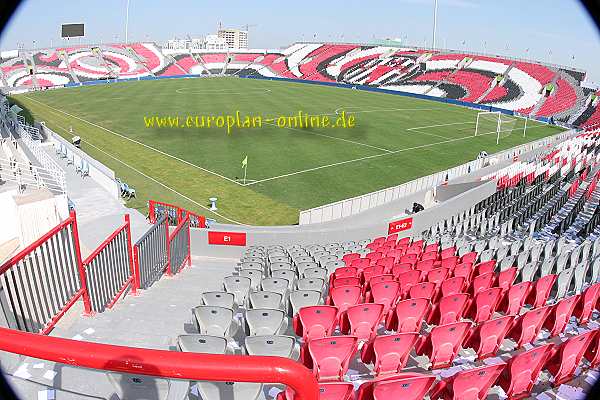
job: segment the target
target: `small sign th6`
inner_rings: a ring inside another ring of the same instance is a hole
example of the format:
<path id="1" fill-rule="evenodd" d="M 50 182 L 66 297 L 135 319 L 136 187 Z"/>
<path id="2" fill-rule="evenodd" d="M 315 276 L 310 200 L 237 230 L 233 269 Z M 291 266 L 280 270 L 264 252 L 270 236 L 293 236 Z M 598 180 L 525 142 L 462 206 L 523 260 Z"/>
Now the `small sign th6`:
<path id="1" fill-rule="evenodd" d="M 413 219 L 414 218 L 411 217 L 399 220 L 389 223 L 388 234 L 391 234 L 411 229 L 412 227 Z"/>

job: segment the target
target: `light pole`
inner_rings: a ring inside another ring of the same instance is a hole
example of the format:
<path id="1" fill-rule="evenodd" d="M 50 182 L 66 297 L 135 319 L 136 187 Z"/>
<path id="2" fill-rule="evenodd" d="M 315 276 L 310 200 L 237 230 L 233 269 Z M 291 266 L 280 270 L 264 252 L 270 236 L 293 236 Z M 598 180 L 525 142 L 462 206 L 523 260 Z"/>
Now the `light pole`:
<path id="1" fill-rule="evenodd" d="M 437 48 L 436 47 L 436 38 L 437 24 L 438 4 L 438 0 L 435 0 L 434 3 L 434 10 L 433 29 L 432 48 L 433 49 Z"/>
<path id="2" fill-rule="evenodd" d="M 128 41 L 128 30 L 129 14 L 129 10 L 130 0 L 127 0 L 126 7 L 126 13 L 125 32 L 125 42 L 127 45 Z"/>

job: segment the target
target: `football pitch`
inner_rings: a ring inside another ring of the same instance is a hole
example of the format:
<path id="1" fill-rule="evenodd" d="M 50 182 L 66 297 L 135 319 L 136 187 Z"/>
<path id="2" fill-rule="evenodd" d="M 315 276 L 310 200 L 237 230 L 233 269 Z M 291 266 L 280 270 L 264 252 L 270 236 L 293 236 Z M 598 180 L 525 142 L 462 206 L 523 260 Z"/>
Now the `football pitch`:
<path id="1" fill-rule="evenodd" d="M 523 119 L 506 126 L 497 146 L 494 121 L 480 125 L 478 136 L 474 136 L 478 111 L 447 104 L 395 95 L 310 84 L 225 77 L 153 80 L 89 86 L 16 95 L 12 97 L 35 118 L 69 140 L 74 134 L 82 137 L 82 149 L 115 171 L 118 177 L 136 189 L 137 199 L 128 200 L 128 205 L 146 212 L 146 201 L 150 199 L 174 203 L 220 221 L 257 225 L 297 224 L 299 211 L 392 186 L 473 160 L 481 150 L 492 153 L 557 133 L 561 128 L 529 120 L 526 137 L 523 137 Z M 334 120 L 344 113 L 354 118 L 355 127 L 294 126 L 290 117 L 285 127 L 277 127 L 278 117 L 296 116 L 300 112 Z M 244 116 L 263 116 L 262 124 L 253 128 L 233 127 L 229 133 L 213 119 L 211 127 L 199 127 L 197 116 L 223 116 L 237 114 Z M 218 215 L 207 210 L 208 197 L 218 197 Z M 147 122 L 154 117 L 175 119 L 178 123 L 153 124 Z M 242 161 L 247 157 L 246 181 Z"/>

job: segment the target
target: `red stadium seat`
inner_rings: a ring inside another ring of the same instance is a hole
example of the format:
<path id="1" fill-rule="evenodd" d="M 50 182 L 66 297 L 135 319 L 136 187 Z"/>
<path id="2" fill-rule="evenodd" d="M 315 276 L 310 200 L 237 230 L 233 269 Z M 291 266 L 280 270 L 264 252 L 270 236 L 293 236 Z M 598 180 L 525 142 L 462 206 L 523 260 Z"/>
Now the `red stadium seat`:
<path id="1" fill-rule="evenodd" d="M 440 286 L 442 282 L 446 279 L 450 271 L 446 268 L 436 268 L 431 270 L 427 273 L 427 278 L 426 278 L 428 282 L 431 282 L 436 284 L 436 286 Z"/>
<path id="2" fill-rule="evenodd" d="M 344 277 L 340 278 L 337 278 L 333 279 L 330 283 L 331 287 L 334 288 L 344 286 L 357 286 L 361 285 L 361 282 L 360 278 L 356 277 Z"/>
<path id="3" fill-rule="evenodd" d="M 553 348 L 552 353 L 545 365 L 546 369 L 554 376 L 554 387 L 573 379 L 575 371 L 594 337 L 598 332 L 594 330 L 570 338 Z"/>
<path id="4" fill-rule="evenodd" d="M 459 258 L 456 256 L 451 256 L 446 258 L 442 258 L 440 262 L 440 266 L 444 268 L 448 268 L 452 272 L 458 263 Z"/>
<path id="5" fill-rule="evenodd" d="M 391 271 L 394 277 L 397 278 L 400 274 L 414 270 L 413 269 L 413 265 L 412 265 L 408 263 L 403 263 L 405 264 L 396 264 L 392 267 Z"/>
<path id="6" fill-rule="evenodd" d="M 340 321 L 340 329 L 343 334 L 347 334 L 358 337 L 359 340 L 369 340 L 371 337 L 376 335 L 379 323 L 382 319 L 384 307 L 383 304 L 371 303 L 364 303 L 349 307 L 346 311 L 341 314 Z"/>
<path id="7" fill-rule="evenodd" d="M 469 263 L 461 263 L 456 265 L 453 271 L 453 276 L 456 277 L 464 277 L 468 283 L 472 282 L 471 281 L 472 276 L 473 272 L 473 264 Z"/>
<path id="8" fill-rule="evenodd" d="M 345 266 L 350 266 L 351 262 L 356 259 L 360 259 L 360 254 L 356 253 L 351 253 L 347 254 L 342 257 L 342 261 L 347 265 Z"/>
<path id="9" fill-rule="evenodd" d="M 461 263 L 467 263 L 474 264 L 478 257 L 478 253 L 473 251 L 465 254 L 461 257 Z"/>
<path id="10" fill-rule="evenodd" d="M 491 288 L 494 282 L 495 278 L 495 274 L 493 272 L 489 272 L 479 275 L 475 276 L 472 281 L 470 289 L 470 293 L 475 296 L 480 292 L 487 289 Z"/>
<path id="11" fill-rule="evenodd" d="M 399 294 L 400 290 L 400 283 L 393 281 L 389 282 L 380 282 L 372 284 L 371 285 L 369 300 L 371 302 L 383 304 L 384 308 L 383 314 L 387 315 L 391 307 L 395 304 Z"/>
<path id="12" fill-rule="evenodd" d="M 512 326 L 515 317 L 511 315 L 485 321 L 481 323 L 472 329 L 467 340 L 465 342 L 465 347 L 473 348 L 477 353 L 478 358 L 482 359 L 494 356 L 496 354 L 508 332 Z"/>
<path id="13" fill-rule="evenodd" d="M 544 306 L 527 312 L 524 314 L 517 317 L 511 329 L 508 334 L 508 337 L 512 339 L 516 342 L 518 347 L 520 347 L 527 343 L 533 343 L 536 339 L 551 308 L 550 306 Z"/>
<path id="14" fill-rule="evenodd" d="M 355 267 L 360 271 L 370 266 L 372 264 L 371 263 L 370 259 L 364 258 L 358 258 L 360 259 L 355 259 L 351 261 L 350 266 Z"/>
<path id="15" fill-rule="evenodd" d="M 354 277 L 359 277 L 359 275 L 358 268 L 354 267 L 350 267 L 346 266 L 347 267 L 342 267 L 336 268 L 333 274 L 331 274 L 330 279 L 330 283 L 335 279 L 341 278 Z"/>
<path id="16" fill-rule="evenodd" d="M 586 359 L 590 364 L 590 368 L 596 369 L 600 364 L 600 331 L 597 329 L 595 329 L 596 334 L 591 341 L 584 355 Z"/>
<path id="17" fill-rule="evenodd" d="M 350 382 L 331 382 L 327 383 L 319 383 L 319 400 L 354 400 L 354 385 Z M 292 389 L 288 387 L 285 391 L 278 394 L 277 400 L 296 400 Z"/>
<path id="18" fill-rule="evenodd" d="M 503 312 L 507 315 L 516 315 L 520 314 L 520 311 L 524 304 L 527 297 L 532 286 L 532 283 L 528 281 L 510 286 L 499 305 L 498 310 Z"/>
<path id="19" fill-rule="evenodd" d="M 400 258 L 400 263 L 409 263 L 414 266 L 416 263 L 418 259 L 418 255 L 416 254 L 406 254 Z"/>
<path id="20" fill-rule="evenodd" d="M 423 252 L 424 254 L 429 253 L 433 253 L 433 252 L 437 253 L 438 251 L 439 246 L 438 243 L 431 243 L 433 244 L 426 245 Z"/>
<path id="21" fill-rule="evenodd" d="M 442 260 L 447 259 L 451 257 L 455 257 L 456 252 L 456 248 L 454 247 L 448 247 L 450 248 L 442 249 L 440 253 L 440 257 Z"/>
<path id="22" fill-rule="evenodd" d="M 332 336 L 328 337 L 314 339 L 308 342 L 308 351 L 312 361 L 313 371 L 317 379 L 322 382 L 329 381 L 341 381 L 348 369 L 350 360 L 356 352 L 358 340 L 355 336 Z"/>
<path id="23" fill-rule="evenodd" d="M 513 284 L 519 270 L 515 267 L 512 267 L 498 273 L 496 278 L 496 282 L 495 286 L 502 288 L 504 290 L 508 290 Z"/>
<path id="24" fill-rule="evenodd" d="M 330 288 L 327 304 L 333 305 L 338 307 L 340 313 L 346 310 L 350 306 L 360 303 L 361 299 L 361 286 L 341 286 L 337 287 Z"/>
<path id="25" fill-rule="evenodd" d="M 549 330 L 551 336 L 556 336 L 563 333 L 568 323 L 579 300 L 579 295 L 575 295 L 561 300 L 557 303 L 553 305 L 551 310 L 543 326 Z"/>
<path id="26" fill-rule="evenodd" d="M 428 272 L 434 269 L 434 260 L 424 260 L 422 261 L 418 261 L 415 266 L 415 269 L 421 271 L 421 278 L 423 281 L 426 277 Z"/>
<path id="27" fill-rule="evenodd" d="M 500 377 L 499 383 L 509 399 L 518 399 L 528 397 L 546 361 L 550 355 L 554 344 L 547 344 L 542 346 L 534 348 L 514 356 L 508 360 L 507 365 Z"/>
<path id="28" fill-rule="evenodd" d="M 434 327 L 428 335 L 417 345 L 415 350 L 418 355 L 427 355 L 430 360 L 432 369 L 445 368 L 451 365 L 468 333 L 471 326 L 470 322 L 458 322 L 456 323 L 442 325 Z"/>
<path id="29" fill-rule="evenodd" d="M 362 280 L 363 283 L 368 281 L 374 276 L 381 275 L 385 273 L 385 269 L 384 266 L 381 266 L 375 265 L 364 269 L 361 274 Z"/>
<path id="30" fill-rule="evenodd" d="M 437 260 L 438 256 L 438 253 L 435 251 L 431 252 L 424 252 L 421 256 L 420 260 L 423 261 L 427 261 L 431 260 L 433 261 Z"/>
<path id="31" fill-rule="evenodd" d="M 409 296 L 411 299 L 418 298 L 426 298 L 430 300 L 434 299 L 436 292 L 436 284 L 429 282 L 424 282 L 413 286 L 409 290 Z"/>
<path id="32" fill-rule="evenodd" d="M 388 250 L 387 257 L 390 257 L 394 259 L 394 263 L 398 263 L 400 259 L 404 254 L 404 251 L 401 249 L 393 249 L 389 251 Z"/>
<path id="33" fill-rule="evenodd" d="M 554 274 L 549 274 L 538 279 L 534 284 L 532 289 L 529 294 L 528 298 L 526 300 L 526 304 L 531 304 L 533 308 L 537 308 L 546 304 L 552 288 L 558 276 Z"/>
<path id="34" fill-rule="evenodd" d="M 464 293 L 459 293 L 443 297 L 434 305 L 428 322 L 437 325 L 443 325 L 460 321 L 464 312 L 465 312 L 469 302 L 469 295 Z"/>
<path id="35" fill-rule="evenodd" d="M 465 292 L 466 286 L 466 279 L 463 277 L 452 277 L 454 278 L 449 278 L 443 281 L 440 286 L 440 294 L 442 297 Z"/>
<path id="36" fill-rule="evenodd" d="M 395 257 L 391 256 L 390 257 L 388 252 L 388 255 L 378 260 L 377 259 L 376 265 L 379 266 L 383 266 L 384 268 L 384 273 L 390 273 L 395 262 L 396 262 Z"/>
<path id="37" fill-rule="evenodd" d="M 385 328 L 389 330 L 394 330 L 399 333 L 412 332 L 420 332 L 422 324 L 430 308 L 430 303 L 428 299 L 424 298 L 418 298 L 416 299 L 410 299 L 401 301 L 396 305 L 395 309 L 390 310 L 390 314 Z"/>
<path id="38" fill-rule="evenodd" d="M 600 282 L 590 286 L 581 294 L 580 299 L 574 311 L 574 314 L 578 320 L 580 324 L 584 324 L 588 322 L 591 316 L 593 311 L 598 308 L 598 306 L 600 295 Z"/>
<path id="39" fill-rule="evenodd" d="M 491 261 L 487 261 L 479 263 L 474 266 L 475 275 L 479 275 L 490 272 L 494 272 L 494 271 L 496 264 L 496 260 L 489 260 Z"/>
<path id="40" fill-rule="evenodd" d="M 496 382 L 506 366 L 505 362 L 497 364 L 479 367 L 461 371 L 447 379 L 441 380 L 439 384 L 435 386 L 430 395 L 430 399 L 459 400 L 485 400 L 490 389 Z"/>
<path id="41" fill-rule="evenodd" d="M 501 298 L 502 293 L 502 289 L 497 287 L 486 289 L 476 294 L 471 304 L 470 310 L 467 314 L 470 319 L 477 324 L 488 320 L 492 317 Z"/>
<path id="42" fill-rule="evenodd" d="M 381 252 L 377 251 L 376 252 L 372 252 L 366 255 L 365 258 L 370 260 L 370 264 L 374 266 L 375 262 L 383 257 L 383 255 Z"/>
<path id="43" fill-rule="evenodd" d="M 414 270 L 404 273 L 398 275 L 397 279 L 400 284 L 400 298 L 407 298 L 409 291 L 412 286 L 417 285 L 420 281 L 421 274 L 420 271 Z"/>
<path id="44" fill-rule="evenodd" d="M 305 342 L 309 341 L 310 339 L 328 336 L 332 335 L 337 322 L 338 311 L 337 307 L 324 305 L 319 305 L 315 306 L 302 307 L 294 318 L 293 321 L 294 330 L 298 336 L 301 336 Z"/>
<path id="45" fill-rule="evenodd" d="M 363 383 L 358 390 L 357 400 L 422 400 L 432 387 L 435 381 L 435 376 L 413 373 L 400 373 L 400 374 L 379 378 Z"/>
<path id="46" fill-rule="evenodd" d="M 378 376 L 390 374 L 395 374 L 401 372 L 408 360 L 410 353 L 419 339 L 420 335 L 415 332 L 410 333 L 403 333 L 377 336 L 364 345 L 361 352 L 361 360 L 367 364 L 373 364 L 373 372 Z"/>

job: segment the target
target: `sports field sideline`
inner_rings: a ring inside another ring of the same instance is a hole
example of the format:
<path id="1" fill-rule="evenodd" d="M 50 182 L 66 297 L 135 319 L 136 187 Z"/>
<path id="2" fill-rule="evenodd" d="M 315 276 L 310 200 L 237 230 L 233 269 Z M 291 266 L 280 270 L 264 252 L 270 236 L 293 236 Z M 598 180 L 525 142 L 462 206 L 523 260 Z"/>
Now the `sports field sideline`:
<path id="1" fill-rule="evenodd" d="M 492 153 L 559 132 L 561 128 L 528 121 L 527 137 L 523 137 L 523 122 L 519 120 L 503 134 L 497 146 L 494 125 L 474 136 L 477 111 L 441 103 L 381 93 L 288 82 L 221 77 L 205 79 L 177 79 L 131 82 L 56 90 L 18 95 L 12 98 L 56 132 L 70 139 L 70 129 L 83 140 L 82 149 L 114 170 L 118 176 L 136 189 L 138 198 L 130 201 L 130 206 L 144 209 L 149 198 L 178 204 L 221 221 L 260 225 L 297 224 L 298 211 L 395 185 L 472 160 L 482 150 Z M 228 134 L 223 127 L 146 127 L 143 117 L 237 114 L 246 115 L 263 115 L 265 121 L 260 128 L 234 129 Z M 354 117 L 356 126 L 352 128 L 312 127 L 277 127 L 277 116 L 300 113 L 338 117 L 342 111 Z M 218 197 L 218 215 L 207 211 L 208 197 Z M 246 183 L 241 160 L 248 156 Z"/>

